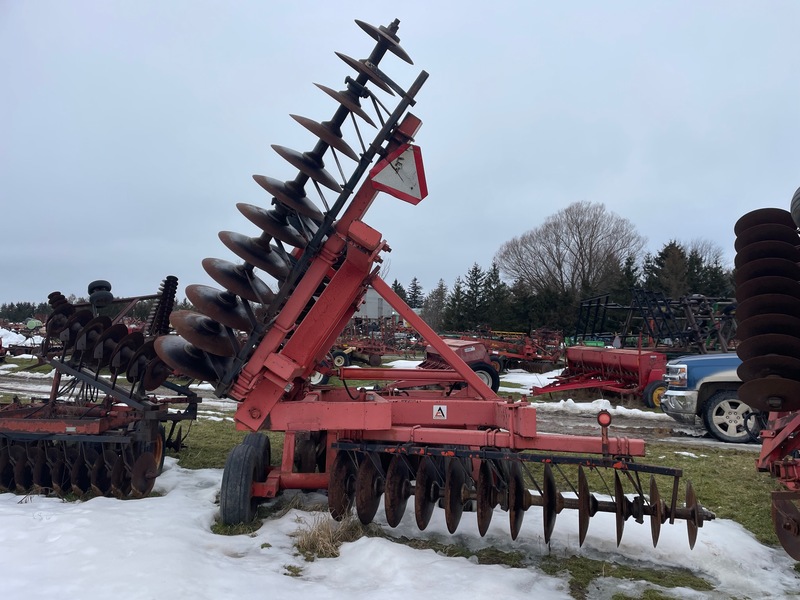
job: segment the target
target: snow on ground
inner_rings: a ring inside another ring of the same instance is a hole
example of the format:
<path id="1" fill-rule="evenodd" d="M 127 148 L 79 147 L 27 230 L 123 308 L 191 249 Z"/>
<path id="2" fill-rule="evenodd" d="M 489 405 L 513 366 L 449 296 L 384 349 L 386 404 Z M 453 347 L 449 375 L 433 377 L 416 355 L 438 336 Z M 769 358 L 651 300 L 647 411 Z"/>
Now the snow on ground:
<path id="1" fill-rule="evenodd" d="M 473 560 L 447 557 L 378 538 L 365 538 L 343 545 L 340 558 L 307 562 L 294 551 L 292 536 L 329 517 L 326 512 L 296 509 L 279 518 L 268 518 L 253 535 L 221 536 L 209 531 L 219 510 L 216 501 L 222 473 L 219 469 L 185 470 L 169 457 L 154 489 L 160 495 L 140 500 L 97 498 L 82 502 L 64 502 L 55 498 L 0 494 L 0 556 L 4 595 L 11 598 L 56 597 L 150 599 L 164 597 L 203 599 L 268 597 L 281 598 L 318 598 L 350 600 L 381 598 L 470 598 L 501 597 L 546 600 L 570 598 L 567 578 L 546 575 L 534 564 L 548 553 L 562 558 L 576 554 L 599 560 L 621 562 L 642 567 L 687 567 L 716 586 L 714 593 L 679 589 L 668 592 L 680 598 L 780 598 L 795 594 L 798 584 L 792 561 L 782 551 L 760 546 L 748 532 L 732 521 L 712 521 L 701 528 L 694 551 L 688 549 L 685 527 L 664 525 L 658 547 L 653 549 L 648 524 L 626 523 L 621 546 L 616 548 L 614 515 L 600 514 L 592 519 L 583 549 L 577 546 L 577 513 L 565 510 L 558 518 L 549 550 L 543 542 L 541 512 L 537 507 L 527 511 L 518 541 L 510 541 L 506 513 L 497 510 L 486 538 L 479 538 L 474 515 L 466 512 L 454 537 L 447 533 L 442 510 L 437 510 L 427 530 L 420 533 L 414 523 L 412 500 L 398 529 L 387 528 L 381 508 L 375 520 L 388 534 L 461 544 L 475 550 L 488 546 L 522 552 L 533 564 L 524 568 L 477 564 Z M 636 597 L 645 584 L 609 578 L 598 580 L 600 588 L 593 597 L 609 597 L 619 590 Z M 325 501 L 323 495 L 307 494 L 304 500 L 315 505 Z M 299 577 L 291 576 L 291 569 L 299 569 Z"/>
<path id="2" fill-rule="evenodd" d="M 186 470 L 167 457 L 165 471 L 155 484 L 159 496 L 127 501 L 99 497 L 83 502 L 64 502 L 55 498 L 0 494 L 0 560 L 4 593 L 9 597 L 79 596 L 86 599 L 181 597 L 201 600 L 269 595 L 278 598 L 316 597 L 347 600 L 379 598 L 440 597 L 481 598 L 491 596 L 548 600 L 570 598 L 567 578 L 548 576 L 535 565 L 542 556 L 579 556 L 643 567 L 687 567 L 717 587 L 712 593 L 675 588 L 664 593 L 682 598 L 780 598 L 796 596 L 799 582 L 792 561 L 782 550 L 761 546 L 748 531 L 733 521 L 719 520 L 706 523 L 699 533 L 694 551 L 689 551 L 685 525 L 663 525 L 658 547 L 653 549 L 649 525 L 626 521 L 621 546 L 616 547 L 614 514 L 598 513 L 591 521 L 584 547 L 578 548 L 576 511 L 566 510 L 559 514 L 549 548 L 544 542 L 541 510 L 534 507 L 526 513 L 518 541 L 510 541 L 507 513 L 498 509 L 485 539 L 478 535 L 475 515 L 466 512 L 455 535 L 447 534 L 443 511 L 437 509 L 429 527 L 421 533 L 414 523 L 413 498 L 398 529 L 389 529 L 381 507 L 375 520 L 390 535 L 461 544 L 475 550 L 489 546 L 522 552 L 531 564 L 518 569 L 437 555 L 433 550 L 416 550 L 385 539 L 365 538 L 343 545 L 340 558 L 306 562 L 293 547 L 294 535 L 329 517 L 325 511 L 294 509 L 284 516 L 268 518 L 253 535 L 219 536 L 209 530 L 218 513 L 217 497 L 222 475 L 221 469 Z M 655 413 L 613 407 L 605 400 L 577 403 L 570 400 L 556 403 L 536 402 L 537 409 L 595 413 L 601 408 L 643 416 Z M 590 597 L 607 598 L 619 592 L 632 596 L 640 595 L 647 584 L 608 578 L 599 579 Z M 227 400 L 204 400 L 199 418 L 230 421 L 235 403 Z M 501 378 L 525 388 L 547 376 L 513 371 Z M 323 494 L 300 495 L 311 505 L 326 502 Z M 393 361 L 393 367 L 414 367 L 420 361 Z M 209 390 L 208 383 L 192 387 Z"/>

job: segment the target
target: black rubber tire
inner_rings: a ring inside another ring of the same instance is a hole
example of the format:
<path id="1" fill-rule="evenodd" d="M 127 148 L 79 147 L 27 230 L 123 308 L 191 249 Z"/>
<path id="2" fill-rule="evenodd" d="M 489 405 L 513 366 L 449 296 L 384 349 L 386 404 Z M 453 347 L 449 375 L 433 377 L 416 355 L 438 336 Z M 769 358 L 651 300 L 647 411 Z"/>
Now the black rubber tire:
<path id="1" fill-rule="evenodd" d="M 109 281 L 103 280 L 96 280 L 91 282 L 88 286 L 88 293 L 90 296 L 97 291 L 111 292 L 111 285 Z"/>
<path id="2" fill-rule="evenodd" d="M 477 362 L 475 363 L 470 363 L 470 367 L 496 394 L 499 389 L 500 385 L 500 380 L 498 372 L 490 364 L 483 362 Z"/>
<path id="3" fill-rule="evenodd" d="M 351 363 L 349 355 L 347 353 L 340 351 L 334 351 L 331 355 L 334 368 L 348 367 Z"/>
<path id="4" fill-rule="evenodd" d="M 745 443 L 751 441 L 751 437 L 745 425 L 744 414 L 751 411 L 750 407 L 739 400 L 736 390 L 722 390 L 711 396 L 706 402 L 703 408 L 703 419 L 707 430 L 711 436 L 720 441 L 730 443 Z"/>
<path id="5" fill-rule="evenodd" d="M 267 469 L 271 463 L 271 444 L 270 439 L 267 435 L 257 432 L 250 432 L 244 438 L 242 444 L 254 447 L 256 451 L 256 481 L 261 482 L 266 481 Z"/>
<path id="6" fill-rule="evenodd" d="M 490 358 L 490 363 L 492 367 L 496 370 L 498 374 L 503 372 L 505 369 L 505 361 L 504 357 L 497 355 L 492 355 Z"/>
<path id="7" fill-rule="evenodd" d="M 667 383 L 662 380 L 657 380 L 649 383 L 645 388 L 643 394 L 643 400 L 645 405 L 649 408 L 660 408 L 661 402 L 661 398 L 664 392 L 667 388 Z"/>
<path id="8" fill-rule="evenodd" d="M 158 439 L 153 442 L 153 451 L 157 464 L 157 471 L 159 475 L 163 472 L 163 468 L 166 454 L 166 434 L 164 425 L 159 425 L 158 435 Z"/>
<path id="9" fill-rule="evenodd" d="M 326 385 L 329 383 L 330 377 L 329 375 L 321 373 L 320 371 L 314 371 L 309 377 L 309 384 L 313 386 L 317 386 Z"/>
<path id="10" fill-rule="evenodd" d="M 258 500 L 251 496 L 251 487 L 256 478 L 257 458 L 256 450 L 252 445 L 239 444 L 232 449 L 227 458 L 223 473 L 220 494 L 220 520 L 225 525 L 233 525 L 252 522 L 255 518 Z"/>

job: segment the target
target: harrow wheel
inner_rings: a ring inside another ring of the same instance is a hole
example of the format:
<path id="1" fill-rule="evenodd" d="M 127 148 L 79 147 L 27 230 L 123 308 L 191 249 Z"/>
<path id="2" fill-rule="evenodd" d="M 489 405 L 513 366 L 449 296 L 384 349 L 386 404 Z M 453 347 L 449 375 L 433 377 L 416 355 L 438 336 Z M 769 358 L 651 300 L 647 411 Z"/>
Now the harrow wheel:
<path id="1" fill-rule="evenodd" d="M 780 543 L 789 555 L 796 560 L 800 560 L 800 512 L 796 503 L 800 498 L 800 492 L 792 490 L 793 491 L 773 491 L 771 513 L 775 531 Z"/>
<path id="2" fill-rule="evenodd" d="M 267 435 L 256 432 L 251 432 L 246 435 L 242 442 L 245 445 L 249 445 L 256 449 L 256 475 L 255 479 L 258 483 L 266 481 L 267 471 L 271 463 L 271 448 L 270 439 Z"/>
<path id="3" fill-rule="evenodd" d="M 416 475 L 415 494 L 415 517 L 417 525 L 420 530 L 424 530 L 429 523 L 435 506 L 439 499 L 441 494 L 442 482 L 441 474 L 433 458 L 425 455 L 420 461 Z"/>
<path id="4" fill-rule="evenodd" d="M 223 524 L 230 525 L 253 522 L 257 507 L 257 499 L 252 496 L 251 491 L 252 485 L 256 478 L 257 457 L 255 447 L 239 443 L 229 454 L 224 468 L 220 494 L 220 518 Z"/>
<path id="5" fill-rule="evenodd" d="M 510 463 L 509 468 L 508 497 L 508 507 L 510 530 L 512 540 L 516 540 L 520 532 L 526 508 L 525 497 L 529 492 L 524 485 L 522 467 L 520 462 L 515 461 Z"/>
<path id="6" fill-rule="evenodd" d="M 155 456 L 152 452 L 144 452 L 135 461 L 131 475 L 131 496 L 135 498 L 141 498 L 146 496 L 152 491 L 155 480 L 158 475 L 158 467 Z"/>
<path id="7" fill-rule="evenodd" d="M 382 494 L 384 490 L 384 478 L 379 470 L 380 458 L 379 453 L 369 453 L 360 464 L 357 472 L 355 490 L 355 502 L 357 515 L 362 524 L 367 525 L 373 520 L 377 512 Z"/>
<path id="8" fill-rule="evenodd" d="M 355 491 L 357 469 L 353 457 L 345 451 L 339 451 L 332 465 L 328 493 L 328 499 L 329 511 L 335 520 L 340 521 L 350 512 L 353 502 Z"/>
<path id="9" fill-rule="evenodd" d="M 458 459 L 452 458 L 447 461 L 447 465 L 444 490 L 444 501 L 445 519 L 448 531 L 452 534 L 456 531 L 463 512 L 465 501 L 466 484 L 466 474 L 464 464 Z"/>
<path id="10" fill-rule="evenodd" d="M 582 466 L 579 466 L 578 473 L 578 501 L 579 523 L 579 546 L 582 546 L 586 536 L 590 519 L 595 515 L 598 509 L 598 501 L 594 494 L 590 492 L 586 476 Z"/>
<path id="11" fill-rule="evenodd" d="M 412 491 L 410 479 L 410 470 L 405 458 L 399 455 L 396 455 L 392 457 L 386 476 L 384 496 L 384 506 L 387 522 L 391 528 L 397 527 L 401 521 L 405 513 L 408 499 L 411 495 Z"/>

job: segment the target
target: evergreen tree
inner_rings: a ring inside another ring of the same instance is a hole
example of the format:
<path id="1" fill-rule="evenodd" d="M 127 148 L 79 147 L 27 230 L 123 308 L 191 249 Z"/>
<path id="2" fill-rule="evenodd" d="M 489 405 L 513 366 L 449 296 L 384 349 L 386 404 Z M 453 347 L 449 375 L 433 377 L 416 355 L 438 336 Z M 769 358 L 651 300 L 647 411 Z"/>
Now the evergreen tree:
<path id="1" fill-rule="evenodd" d="M 483 298 L 489 326 L 494 330 L 505 331 L 510 330 L 512 319 L 511 313 L 512 295 L 509 286 L 503 282 L 500 276 L 500 269 L 496 262 L 493 262 L 491 268 L 487 273 L 484 281 Z"/>
<path id="2" fill-rule="evenodd" d="M 463 331 L 467 329 L 467 322 L 464 309 L 465 299 L 464 284 L 460 276 L 458 276 L 452 290 L 447 298 L 443 314 L 443 329 L 450 331 Z"/>
<path id="3" fill-rule="evenodd" d="M 689 264 L 688 258 L 684 247 L 672 239 L 654 256 L 648 254 L 645 258 L 643 270 L 645 287 L 652 291 L 663 292 L 668 298 L 677 299 L 689 292 L 688 280 Z M 693 294 L 702 292 L 693 290 Z"/>
<path id="4" fill-rule="evenodd" d="M 465 321 L 465 327 L 470 330 L 485 329 L 488 325 L 489 320 L 486 311 L 486 304 L 484 294 L 484 284 L 486 275 L 478 264 L 474 263 L 467 273 L 464 288 L 463 308 Z"/>
<path id="5" fill-rule="evenodd" d="M 391 285 L 392 290 L 405 302 L 408 303 L 408 300 L 406 291 L 396 278 Z"/>
<path id="6" fill-rule="evenodd" d="M 409 285 L 407 292 L 407 303 L 412 308 L 422 308 L 424 299 L 423 289 L 416 277 L 413 277 Z"/>
<path id="7" fill-rule="evenodd" d="M 433 329 L 438 333 L 443 332 L 444 313 L 448 295 L 448 290 L 443 279 L 440 279 L 436 287 L 428 294 L 423 303 L 421 314 L 422 319 Z"/>

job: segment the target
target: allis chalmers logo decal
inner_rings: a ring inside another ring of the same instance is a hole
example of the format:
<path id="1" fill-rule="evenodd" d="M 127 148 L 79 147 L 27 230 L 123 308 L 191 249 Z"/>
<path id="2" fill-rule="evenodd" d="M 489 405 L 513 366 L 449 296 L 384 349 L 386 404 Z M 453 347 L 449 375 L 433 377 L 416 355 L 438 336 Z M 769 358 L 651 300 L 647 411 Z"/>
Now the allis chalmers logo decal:
<path id="1" fill-rule="evenodd" d="M 433 420 L 447 420 L 447 405 L 433 405 Z"/>

